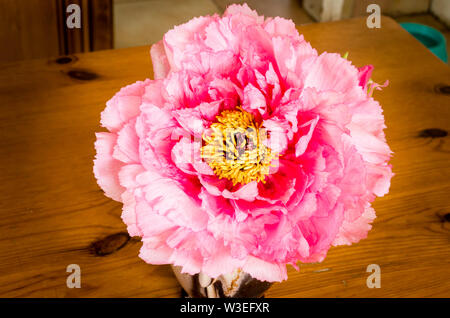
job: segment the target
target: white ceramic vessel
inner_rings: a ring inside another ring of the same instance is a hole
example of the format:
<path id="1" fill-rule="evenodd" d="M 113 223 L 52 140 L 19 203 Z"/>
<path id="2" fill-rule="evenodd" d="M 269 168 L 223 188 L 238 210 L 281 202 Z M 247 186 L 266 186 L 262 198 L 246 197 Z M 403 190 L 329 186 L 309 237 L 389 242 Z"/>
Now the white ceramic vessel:
<path id="1" fill-rule="evenodd" d="M 175 275 L 180 284 L 189 297 L 196 298 L 257 298 L 262 297 L 264 293 L 273 283 L 267 282 L 263 282 L 251 277 L 248 273 L 238 270 L 226 275 L 222 275 L 217 278 L 213 279 L 202 273 L 192 275 L 184 273 L 181 273 L 181 268 L 177 266 L 172 266 Z"/>

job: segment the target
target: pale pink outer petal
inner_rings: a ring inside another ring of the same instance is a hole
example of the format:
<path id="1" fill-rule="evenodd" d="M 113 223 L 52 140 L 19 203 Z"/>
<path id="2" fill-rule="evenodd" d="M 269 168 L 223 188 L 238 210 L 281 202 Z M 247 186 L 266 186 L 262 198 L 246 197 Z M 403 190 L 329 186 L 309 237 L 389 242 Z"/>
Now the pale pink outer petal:
<path id="1" fill-rule="evenodd" d="M 368 233 L 372 227 L 370 223 L 376 218 L 375 212 L 372 207 L 369 206 L 365 208 L 364 212 L 358 219 L 351 222 L 344 221 L 340 229 L 338 234 L 334 240 L 333 243 L 334 246 L 343 245 L 350 245 L 353 243 L 359 242 L 362 239 L 366 238 Z"/>
<path id="2" fill-rule="evenodd" d="M 284 36 L 295 37 L 299 36 L 299 34 L 293 21 L 278 17 L 274 17 L 276 18 L 267 18 L 265 22 L 264 23 L 264 29 L 272 36 Z"/>
<path id="3" fill-rule="evenodd" d="M 144 167 L 140 164 L 129 164 L 122 166 L 122 167 L 119 172 L 119 178 L 120 184 L 128 190 L 131 191 L 139 187 L 140 185 L 137 180 L 138 176 L 146 171 Z"/>
<path id="4" fill-rule="evenodd" d="M 173 250 L 171 257 L 168 259 L 168 263 L 172 264 L 176 266 L 181 266 L 182 268 L 181 273 L 187 273 L 191 275 L 197 274 L 202 271 L 202 267 L 203 261 L 201 254 L 197 251 L 197 252 L 186 250 Z"/>
<path id="5" fill-rule="evenodd" d="M 145 246 L 148 245 L 144 242 L 140 250 L 139 257 L 145 261 L 146 262 L 150 264 L 160 265 L 167 264 L 167 260 L 169 259 L 172 254 L 172 249 L 166 246 L 162 245 L 156 248 Z"/>
<path id="6" fill-rule="evenodd" d="M 113 133 L 100 132 L 96 134 L 97 139 L 95 143 L 95 148 L 97 153 L 94 162 L 93 171 L 99 185 L 105 193 L 105 195 L 117 201 L 121 202 L 121 195 L 125 189 L 120 185 L 118 175 L 120 169 L 124 164 L 113 158 L 114 145 L 116 145 L 117 135 Z"/>
<path id="7" fill-rule="evenodd" d="M 136 206 L 135 197 L 133 193 L 126 191 L 122 193 L 121 199 L 124 205 L 123 206 L 122 213 L 121 217 L 123 221 L 127 226 L 127 230 L 130 236 L 142 236 L 142 231 L 137 227 L 136 212 L 135 210 Z"/>
<path id="8" fill-rule="evenodd" d="M 119 175 L 120 184 L 128 190 L 122 193 L 123 211 L 121 216 L 123 221 L 127 226 L 128 233 L 132 236 L 142 236 L 143 234 L 139 228 L 137 224 L 136 203 L 135 190 L 140 186 L 136 179 L 138 175 L 144 172 L 146 170 L 139 164 L 131 164 L 123 166 L 120 170 Z"/>
<path id="9" fill-rule="evenodd" d="M 367 170 L 367 182 L 368 188 L 372 190 L 374 194 L 380 197 L 386 195 L 389 191 L 390 185 L 390 181 L 394 175 L 391 165 L 385 164 L 379 165 L 367 164 L 366 168 Z"/>
<path id="10" fill-rule="evenodd" d="M 166 77 L 170 70 L 170 66 L 166 55 L 163 41 L 162 40 L 151 46 L 150 53 L 152 61 L 154 76 L 155 79 L 161 79 L 165 77 Z"/>
<path id="11" fill-rule="evenodd" d="M 287 273 L 285 264 L 278 264 L 271 262 L 265 261 L 255 257 L 249 256 L 246 261 L 243 267 L 242 266 L 243 271 L 249 273 L 252 277 L 262 281 L 276 282 L 280 282 L 287 279 Z"/>
<path id="12" fill-rule="evenodd" d="M 230 254 L 229 248 L 224 247 L 215 251 L 215 253 L 205 261 L 202 267 L 202 271 L 207 275 L 211 277 L 217 277 L 226 273 L 232 273 L 234 270 L 243 266 L 245 260 L 241 260 L 236 258 L 233 258 Z"/>
<path id="13" fill-rule="evenodd" d="M 245 2 L 243 5 L 241 5 L 233 4 L 227 7 L 224 14 L 225 17 L 231 17 L 235 16 L 239 17 L 240 16 L 244 16 L 250 18 L 252 22 L 257 24 L 261 24 L 265 21 L 263 16 L 259 16 L 257 12 L 256 11 L 251 9 Z"/>
<path id="14" fill-rule="evenodd" d="M 304 87 L 313 87 L 320 91 L 330 90 L 343 92 L 347 92 L 358 86 L 358 70 L 348 61 L 342 58 L 339 54 L 333 53 L 322 53 L 308 69 L 308 74 L 305 79 L 304 83 Z"/>

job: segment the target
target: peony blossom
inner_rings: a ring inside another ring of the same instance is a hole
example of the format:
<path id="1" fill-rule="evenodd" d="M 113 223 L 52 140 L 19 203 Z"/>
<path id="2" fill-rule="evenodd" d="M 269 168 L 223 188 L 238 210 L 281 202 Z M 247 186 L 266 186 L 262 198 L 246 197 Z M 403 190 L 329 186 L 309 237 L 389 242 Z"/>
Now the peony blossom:
<path id="1" fill-rule="evenodd" d="M 150 47 L 155 77 L 123 88 L 110 100 L 101 115 L 101 124 L 109 131 L 96 133 L 94 171 L 98 183 L 108 197 L 123 203 L 123 220 L 127 225 L 130 235 L 142 237 L 141 259 L 152 264 L 171 264 L 182 267 L 183 272 L 193 274 L 201 272 L 213 278 L 240 269 L 263 281 L 281 281 L 287 278 L 286 264 L 322 262 L 331 246 L 350 245 L 366 237 L 376 214 L 370 203 L 377 197 L 388 193 L 392 171 L 388 161 L 392 155 L 383 131 L 385 125 L 381 105 L 368 94 L 368 83 L 373 67 L 367 66 L 359 69 L 340 55 L 326 52 L 319 55 L 297 30 L 293 22 L 278 17 L 265 19 L 247 6 L 231 5 L 222 16 L 216 15 L 196 18 L 167 32 L 162 41 Z"/>

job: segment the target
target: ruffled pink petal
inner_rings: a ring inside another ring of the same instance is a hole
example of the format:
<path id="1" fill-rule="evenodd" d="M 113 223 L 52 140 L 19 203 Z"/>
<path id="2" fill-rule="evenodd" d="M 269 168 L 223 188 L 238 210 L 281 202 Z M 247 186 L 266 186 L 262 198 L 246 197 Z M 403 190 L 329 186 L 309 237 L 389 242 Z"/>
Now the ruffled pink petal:
<path id="1" fill-rule="evenodd" d="M 267 139 L 262 142 L 273 151 L 272 152 L 279 154 L 283 154 L 288 146 L 288 139 L 290 128 L 289 122 L 283 122 L 277 118 L 273 118 L 264 121 L 262 125 L 267 131 Z"/>
<path id="2" fill-rule="evenodd" d="M 280 79 L 278 73 L 276 72 L 272 63 L 269 63 L 269 68 L 265 74 L 265 78 L 267 83 L 270 88 L 268 94 L 271 95 L 271 111 L 275 110 L 282 96 L 282 92 Z"/>
<path id="3" fill-rule="evenodd" d="M 215 176 L 201 175 L 203 176 L 199 176 L 199 180 L 204 188 L 211 194 L 216 196 L 220 196 L 222 192 L 226 189 L 231 188 L 232 184 L 230 181 L 224 178 L 220 179 L 217 176 L 213 175 Z"/>
<path id="4" fill-rule="evenodd" d="M 142 104 L 151 104 L 160 108 L 162 108 L 165 106 L 166 102 L 164 94 L 165 91 L 164 86 L 164 82 L 166 82 L 162 79 L 158 79 L 160 80 L 155 80 L 151 82 L 148 86 L 145 87 L 144 93 L 142 97 Z"/>
<path id="5" fill-rule="evenodd" d="M 114 148 L 113 155 L 114 158 L 121 161 L 125 163 L 136 163 L 140 161 L 139 154 L 139 140 L 135 128 L 135 121 L 133 120 L 126 124 L 118 133 L 117 143 Z"/>
<path id="6" fill-rule="evenodd" d="M 394 176 L 391 165 L 386 165 L 388 164 L 381 165 L 367 164 L 366 168 L 367 170 L 367 185 L 370 190 L 377 196 L 381 197 L 389 192 L 391 178 Z"/>
<path id="7" fill-rule="evenodd" d="M 201 52 L 193 54 L 181 62 L 182 68 L 186 71 L 200 74 L 203 76 L 211 76 L 211 75 L 219 77 L 226 76 L 233 73 L 237 72 L 239 68 L 240 62 L 237 55 L 230 51 L 225 51 L 211 52 Z"/>
<path id="8" fill-rule="evenodd" d="M 212 21 L 205 29 L 205 40 L 204 42 L 207 47 L 211 49 L 215 52 L 224 52 L 228 51 L 232 53 L 237 53 L 239 48 L 239 36 L 233 33 L 229 19 L 224 18 L 218 21 Z"/>
<path id="9" fill-rule="evenodd" d="M 352 121 L 352 109 L 348 106 L 353 106 L 353 102 L 344 94 L 340 92 L 328 91 L 318 91 L 314 88 L 305 88 L 301 94 L 300 99 L 302 105 L 300 110 L 304 112 L 308 111 L 320 115 L 321 120 L 337 126 L 342 130 L 346 129 L 348 124 Z"/>
<path id="10" fill-rule="evenodd" d="M 211 216 L 215 217 L 220 214 L 233 215 L 235 212 L 235 210 L 231 204 L 230 201 L 221 196 L 217 196 L 213 195 L 203 188 L 198 196 L 202 202 L 201 206 L 203 210 Z"/>
<path id="11" fill-rule="evenodd" d="M 180 125 L 182 127 L 190 134 L 199 138 L 201 138 L 203 133 L 207 128 L 208 122 L 203 119 L 200 109 L 194 108 L 187 108 L 185 109 L 181 109 L 173 111 L 172 113 Z"/>
<path id="12" fill-rule="evenodd" d="M 196 40 L 196 36 L 204 30 L 211 22 L 215 18 L 207 17 L 198 17 L 193 19 L 186 23 L 175 27 L 164 35 L 163 42 L 168 62 L 172 71 L 176 71 L 180 70 L 184 56 L 189 50 L 190 43 L 195 42 Z"/>
<path id="13" fill-rule="evenodd" d="M 245 87 L 244 92 L 244 97 L 242 105 L 242 108 L 248 112 L 253 113 L 253 114 L 258 113 L 262 115 L 266 113 L 267 107 L 266 100 L 264 96 L 261 92 L 261 91 L 251 84 L 249 84 Z"/>
<path id="14" fill-rule="evenodd" d="M 155 168 L 164 170 L 167 175 L 173 175 L 176 170 L 171 163 L 171 150 L 178 139 L 173 137 L 174 130 L 179 127 L 176 121 L 172 116 L 170 111 L 153 105 L 144 103 L 141 108 L 142 114 L 138 118 L 136 122 L 136 131 L 139 138 L 139 152 L 140 160 L 143 166 L 149 169 Z"/>
<path id="15" fill-rule="evenodd" d="M 160 242 L 165 241 L 168 234 L 169 233 L 178 227 L 169 219 L 163 215 L 159 214 L 157 210 L 153 209 L 152 205 L 148 202 L 142 197 L 136 198 L 135 211 L 136 226 L 141 232 L 142 237 L 148 239 L 152 239 L 156 242 Z"/>
<path id="16" fill-rule="evenodd" d="M 123 204 L 123 208 L 121 217 L 123 221 L 127 226 L 127 230 L 130 236 L 142 236 L 142 231 L 137 227 L 136 210 L 136 203 L 134 193 L 127 191 L 122 193 L 121 197 Z"/>
<path id="17" fill-rule="evenodd" d="M 217 116 L 218 116 L 223 104 L 224 100 L 219 100 L 209 103 L 204 102 L 197 106 L 197 107 L 200 112 L 202 118 L 210 122 L 214 121 L 216 117 Z"/>
<path id="18" fill-rule="evenodd" d="M 155 171 L 148 170 L 139 176 L 142 183 L 146 183 L 143 189 L 145 195 L 145 199 L 150 205 L 153 210 L 160 215 L 164 216 L 172 222 L 177 225 L 191 228 L 194 232 L 205 228 L 208 220 L 207 214 L 201 208 L 198 202 L 188 193 L 183 190 L 192 188 L 192 186 L 187 179 L 176 182 L 175 180 L 163 177 Z M 172 195 L 167 196 L 168 192 Z"/>
<path id="19" fill-rule="evenodd" d="M 373 65 L 366 65 L 366 66 L 359 68 L 358 67 L 358 71 L 359 85 L 366 91 L 367 89 L 367 85 L 372 73 L 373 69 L 374 69 Z"/>
<path id="20" fill-rule="evenodd" d="M 222 196 L 225 198 L 233 200 L 238 200 L 253 201 L 256 197 L 258 195 L 257 184 L 256 182 L 251 182 L 245 185 L 237 186 L 233 186 L 231 181 L 224 179 L 220 179 L 216 176 L 201 175 L 199 179 L 203 187 L 211 194 L 215 196 Z"/>
<path id="21" fill-rule="evenodd" d="M 235 211 L 237 211 L 257 217 L 263 215 L 270 215 L 274 211 L 281 211 L 286 214 L 288 213 L 286 206 L 281 202 L 271 202 L 264 198 L 261 197 L 251 202 L 244 200 L 239 200 L 231 201 L 231 203 L 234 207 Z"/>
<path id="22" fill-rule="evenodd" d="M 197 175 L 214 175 L 213 171 L 210 167 L 201 157 L 202 139 L 191 141 L 191 137 L 184 137 L 176 143 L 172 149 L 171 157 L 175 165 L 186 174 Z"/>
<path id="23" fill-rule="evenodd" d="M 142 165 L 138 164 L 129 164 L 121 167 L 121 168 L 118 175 L 119 177 L 120 185 L 129 190 L 135 189 L 136 188 L 140 186 L 141 185 L 137 182 L 137 178 L 140 174 L 145 172 L 145 168 Z"/>
<path id="24" fill-rule="evenodd" d="M 267 70 L 270 64 L 275 64 L 274 50 L 271 39 L 267 32 L 259 25 L 253 25 L 247 25 L 244 29 L 241 29 L 240 40 L 240 48 L 239 52 L 242 63 L 252 69 L 264 74 Z"/>
<path id="25" fill-rule="evenodd" d="M 120 130 L 124 124 L 138 115 L 140 106 L 142 101 L 142 96 L 145 90 L 146 86 L 150 85 L 151 81 L 147 80 L 142 82 L 140 81 L 122 88 L 114 97 L 107 102 L 107 106 L 101 114 L 101 122 L 102 126 L 113 132 Z"/>
<path id="26" fill-rule="evenodd" d="M 352 109 L 351 125 L 346 126 L 351 130 L 353 125 L 355 125 L 363 128 L 369 133 L 375 136 L 384 141 L 385 141 L 383 129 L 386 128 L 382 109 L 378 102 L 372 99 L 373 98 L 368 98 L 354 106 Z"/>
<path id="27" fill-rule="evenodd" d="M 224 105 L 224 109 L 229 109 L 237 105 L 238 98 L 240 97 L 238 92 L 240 89 L 231 81 L 227 79 L 223 79 L 215 78 L 209 83 L 208 92 L 209 97 L 214 101 L 221 101 Z"/>
<path id="28" fill-rule="evenodd" d="M 310 127 L 305 135 L 301 136 L 295 145 L 295 155 L 298 157 L 302 155 L 306 150 L 310 141 L 315 128 L 319 120 L 319 116 L 316 116 L 315 118 L 302 125 L 301 128 L 308 127 Z"/>
<path id="29" fill-rule="evenodd" d="M 315 194 L 311 193 L 306 193 L 303 197 L 300 203 L 296 206 L 289 212 L 288 217 L 291 222 L 295 224 L 302 220 L 306 220 L 310 218 L 317 210 L 317 197 Z"/>
<path id="30" fill-rule="evenodd" d="M 300 36 L 293 21 L 278 17 L 274 17 L 276 18 L 268 18 L 264 23 L 264 29 L 272 36 L 282 36 L 296 37 Z"/>
<path id="31" fill-rule="evenodd" d="M 308 243 L 310 247 L 310 256 L 302 261 L 307 262 L 311 262 L 312 260 L 321 259 L 330 247 L 340 228 L 344 220 L 344 208 L 342 204 L 338 204 L 331 210 L 330 210 L 327 217 L 312 217 L 307 220 L 303 220 L 298 224 L 300 229 Z"/>
<path id="32" fill-rule="evenodd" d="M 316 59 L 317 55 L 317 51 L 311 47 L 309 43 L 303 40 L 303 36 L 295 41 L 285 37 L 272 37 L 272 44 L 274 52 L 274 56 L 281 76 L 284 82 L 285 82 L 291 87 L 303 87 L 305 78 L 310 72 L 310 66 Z"/>
<path id="33" fill-rule="evenodd" d="M 283 159 L 279 161 L 279 167 L 275 173 L 267 175 L 264 183 L 260 182 L 258 185 L 258 190 L 259 194 L 258 199 L 266 200 L 272 203 L 274 203 L 278 201 L 284 204 L 286 204 L 297 189 L 296 188 L 296 184 L 297 180 L 296 177 L 301 176 L 298 165 L 290 163 L 290 162 Z"/>
<path id="34" fill-rule="evenodd" d="M 377 164 L 382 164 L 391 158 L 391 151 L 389 147 L 384 140 L 377 137 L 365 130 L 363 127 L 354 125 L 349 126 L 350 132 L 351 137 L 354 144 L 359 153 L 363 156 L 364 160 L 370 163 Z"/>
<path id="35" fill-rule="evenodd" d="M 256 197 L 258 194 L 258 183 L 255 181 L 253 181 L 240 187 L 236 190 L 232 192 L 226 189 L 222 191 L 222 196 L 225 198 L 233 200 L 237 200 L 254 201 Z"/>

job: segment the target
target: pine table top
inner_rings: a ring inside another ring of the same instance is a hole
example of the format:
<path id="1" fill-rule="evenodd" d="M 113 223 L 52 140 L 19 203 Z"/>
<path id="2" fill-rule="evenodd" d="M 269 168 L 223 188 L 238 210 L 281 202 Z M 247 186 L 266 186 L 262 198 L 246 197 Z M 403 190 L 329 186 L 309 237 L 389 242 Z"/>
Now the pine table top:
<path id="1" fill-rule="evenodd" d="M 169 266 L 154 266 L 144 263 L 138 256 L 141 241 L 137 238 L 129 238 L 121 218 L 121 205 L 105 197 L 96 182 L 92 172 L 95 132 L 100 131 L 99 120 L 106 101 L 124 85 L 153 76 L 148 46 L 124 49 L 103 51 L 47 60 L 34 60 L 0 65 L 0 297 L 179 297 L 180 288 Z M 331 248 L 325 261 L 319 264 L 304 264 L 299 273 L 289 266 L 289 280 L 271 287 L 265 297 L 450 297 L 450 140 L 447 134 L 450 127 L 450 69 L 391 19 L 383 16 L 380 29 L 367 29 L 365 18 L 329 23 L 305 25 L 298 28 L 318 51 L 349 53 L 349 58 L 357 67 L 372 63 L 375 67 L 373 77 L 376 82 L 390 81 L 389 87 L 374 95 L 384 108 L 387 140 L 395 154 L 391 162 L 395 174 L 389 195 L 374 201 L 377 217 L 368 238 L 355 245 Z M 81 269 L 81 289 L 69 289 L 66 285 L 68 264 L 78 264 Z M 381 288 L 370 289 L 366 285 L 368 264 L 378 264 L 381 269 Z"/>

